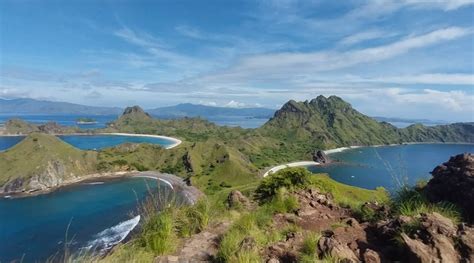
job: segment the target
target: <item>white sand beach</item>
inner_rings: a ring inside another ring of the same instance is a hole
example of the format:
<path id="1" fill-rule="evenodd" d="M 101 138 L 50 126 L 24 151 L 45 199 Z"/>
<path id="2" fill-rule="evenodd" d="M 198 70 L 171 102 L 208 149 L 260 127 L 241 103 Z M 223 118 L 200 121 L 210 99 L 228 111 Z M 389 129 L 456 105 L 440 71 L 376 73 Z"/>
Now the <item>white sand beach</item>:
<path id="1" fill-rule="evenodd" d="M 166 149 L 170 149 L 175 147 L 181 144 L 182 142 L 182 141 L 176 138 L 165 136 L 158 135 L 144 134 L 140 134 L 122 133 L 101 133 L 99 134 L 106 135 L 111 135 L 126 136 L 145 137 L 149 137 L 165 139 L 169 140 L 174 142 L 174 143 L 166 147 Z"/>
<path id="2" fill-rule="evenodd" d="M 319 163 L 318 162 L 310 161 L 298 161 L 296 162 L 295 162 L 279 165 L 272 168 L 263 174 L 263 177 L 265 177 L 280 170 L 291 167 L 310 166 L 315 165 L 319 165 Z"/>

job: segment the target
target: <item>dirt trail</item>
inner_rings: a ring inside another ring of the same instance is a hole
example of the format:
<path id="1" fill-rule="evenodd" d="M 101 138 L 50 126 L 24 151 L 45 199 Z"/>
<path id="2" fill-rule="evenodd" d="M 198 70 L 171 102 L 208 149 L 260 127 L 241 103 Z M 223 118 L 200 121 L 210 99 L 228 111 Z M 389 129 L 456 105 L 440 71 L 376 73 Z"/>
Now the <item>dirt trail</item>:
<path id="1" fill-rule="evenodd" d="M 224 222 L 208 228 L 204 231 L 193 236 L 185 240 L 183 244 L 174 255 L 162 256 L 156 258 L 154 262 L 157 263 L 175 263 L 206 262 L 210 262 L 214 258 L 217 253 L 218 247 L 218 243 L 220 238 L 227 230 L 230 226 L 230 222 Z"/>

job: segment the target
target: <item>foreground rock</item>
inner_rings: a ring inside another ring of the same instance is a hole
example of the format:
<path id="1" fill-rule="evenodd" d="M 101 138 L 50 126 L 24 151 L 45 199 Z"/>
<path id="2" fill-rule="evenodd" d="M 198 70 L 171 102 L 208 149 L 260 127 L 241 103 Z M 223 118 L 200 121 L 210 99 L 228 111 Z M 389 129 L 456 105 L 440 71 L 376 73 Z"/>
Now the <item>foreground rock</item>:
<path id="1" fill-rule="evenodd" d="M 403 245 L 402 253 L 407 257 L 401 258 L 410 262 L 474 262 L 474 229 L 464 225 L 457 226 L 449 219 L 435 212 L 428 214 L 422 214 L 420 218 L 398 218 L 390 221 L 380 227 L 380 233 L 386 234 L 386 238 L 396 238 L 398 232 Z M 408 226 L 412 226 L 412 230 L 406 231 Z M 417 228 L 413 228 L 416 224 Z"/>
<path id="2" fill-rule="evenodd" d="M 230 208 L 241 208 L 248 209 L 252 207 L 252 204 L 250 200 L 244 195 L 239 191 L 235 190 L 234 190 L 230 192 L 227 198 L 227 206 Z"/>
<path id="3" fill-rule="evenodd" d="M 433 202 L 447 201 L 455 204 L 462 208 L 467 218 L 472 222 L 474 221 L 474 155 L 470 153 L 466 153 L 451 157 L 449 161 L 436 167 L 432 172 L 433 178 L 428 183 L 425 189 L 427 197 Z"/>

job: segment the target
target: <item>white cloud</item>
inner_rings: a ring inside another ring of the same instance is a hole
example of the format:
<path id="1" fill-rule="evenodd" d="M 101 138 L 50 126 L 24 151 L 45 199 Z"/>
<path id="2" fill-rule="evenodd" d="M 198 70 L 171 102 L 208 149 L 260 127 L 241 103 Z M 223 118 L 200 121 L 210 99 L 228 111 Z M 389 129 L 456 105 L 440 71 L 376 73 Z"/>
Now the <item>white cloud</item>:
<path id="1" fill-rule="evenodd" d="M 289 52 L 275 53 L 263 55 L 250 56 L 243 59 L 236 65 L 224 71 L 213 74 L 208 74 L 194 80 L 193 82 L 226 84 L 233 83 L 251 83 L 252 81 L 263 82 L 273 82 L 279 80 L 285 80 L 299 78 L 308 74 L 338 70 L 358 65 L 376 62 L 393 58 L 417 49 L 452 40 L 471 34 L 471 29 L 456 27 L 450 27 L 437 30 L 424 34 L 415 36 L 411 36 L 389 44 L 375 47 L 345 51 L 341 52 L 335 51 L 307 52 Z"/>
<path id="2" fill-rule="evenodd" d="M 474 4 L 474 0 L 428 0 L 430 1 L 424 0 L 402 0 L 404 1 L 399 1 L 403 4 L 408 6 L 412 6 L 422 8 L 437 8 L 441 9 L 445 11 L 450 11 L 454 10 L 470 5 Z"/>
<path id="3" fill-rule="evenodd" d="M 224 107 L 235 108 L 243 108 L 247 106 L 247 104 L 240 102 L 232 100 L 230 101 L 226 104 L 225 103 Z"/>
<path id="4" fill-rule="evenodd" d="M 374 92 L 389 99 L 394 103 L 402 105 L 415 106 L 419 107 L 422 105 L 429 105 L 429 106 L 456 112 L 473 112 L 474 108 L 474 96 L 463 91 L 456 90 L 448 91 L 442 91 L 430 89 L 425 89 L 418 91 L 396 88 L 392 88 L 390 89 L 376 90 Z M 380 99 L 380 96 L 376 97 Z"/>
<path id="5" fill-rule="evenodd" d="M 0 98 L 7 99 L 17 98 L 24 97 L 28 97 L 29 92 L 23 89 L 9 88 L 0 88 Z"/>
<path id="6" fill-rule="evenodd" d="M 339 43 L 340 44 L 345 46 L 359 44 L 357 43 L 364 42 L 370 40 L 383 38 L 395 36 L 397 34 L 393 33 L 390 33 L 379 30 L 369 30 L 360 32 L 353 34 L 350 35 L 342 39 Z"/>
<path id="7" fill-rule="evenodd" d="M 453 73 L 449 74 L 441 73 L 437 73 L 435 74 L 406 75 L 396 76 L 386 76 L 379 78 L 359 78 L 357 77 L 353 79 L 349 78 L 348 81 L 363 82 L 391 83 L 402 84 L 421 84 L 444 85 L 463 85 L 474 86 L 474 74 L 467 74 Z"/>

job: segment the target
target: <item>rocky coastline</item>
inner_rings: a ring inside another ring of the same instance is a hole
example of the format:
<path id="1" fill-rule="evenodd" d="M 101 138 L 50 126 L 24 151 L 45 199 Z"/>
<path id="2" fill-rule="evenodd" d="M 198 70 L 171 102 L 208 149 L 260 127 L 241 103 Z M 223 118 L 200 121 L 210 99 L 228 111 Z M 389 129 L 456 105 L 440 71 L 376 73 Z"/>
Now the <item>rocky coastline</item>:
<path id="1" fill-rule="evenodd" d="M 99 173 L 87 175 L 64 181 L 57 185 L 39 189 L 35 189 L 27 191 L 22 190 L 10 191 L 4 191 L 4 189 L 0 189 L 0 197 L 7 198 L 19 198 L 36 196 L 53 192 L 62 189 L 87 183 L 102 182 L 107 182 L 107 181 L 130 177 L 142 177 L 151 178 L 164 181 L 172 187 L 174 191 L 182 193 L 187 198 L 187 203 L 192 204 L 196 202 L 203 194 L 202 192 L 195 187 L 187 185 L 183 179 L 175 175 L 153 171 L 141 172 L 133 171 L 131 172 L 121 172 Z"/>

